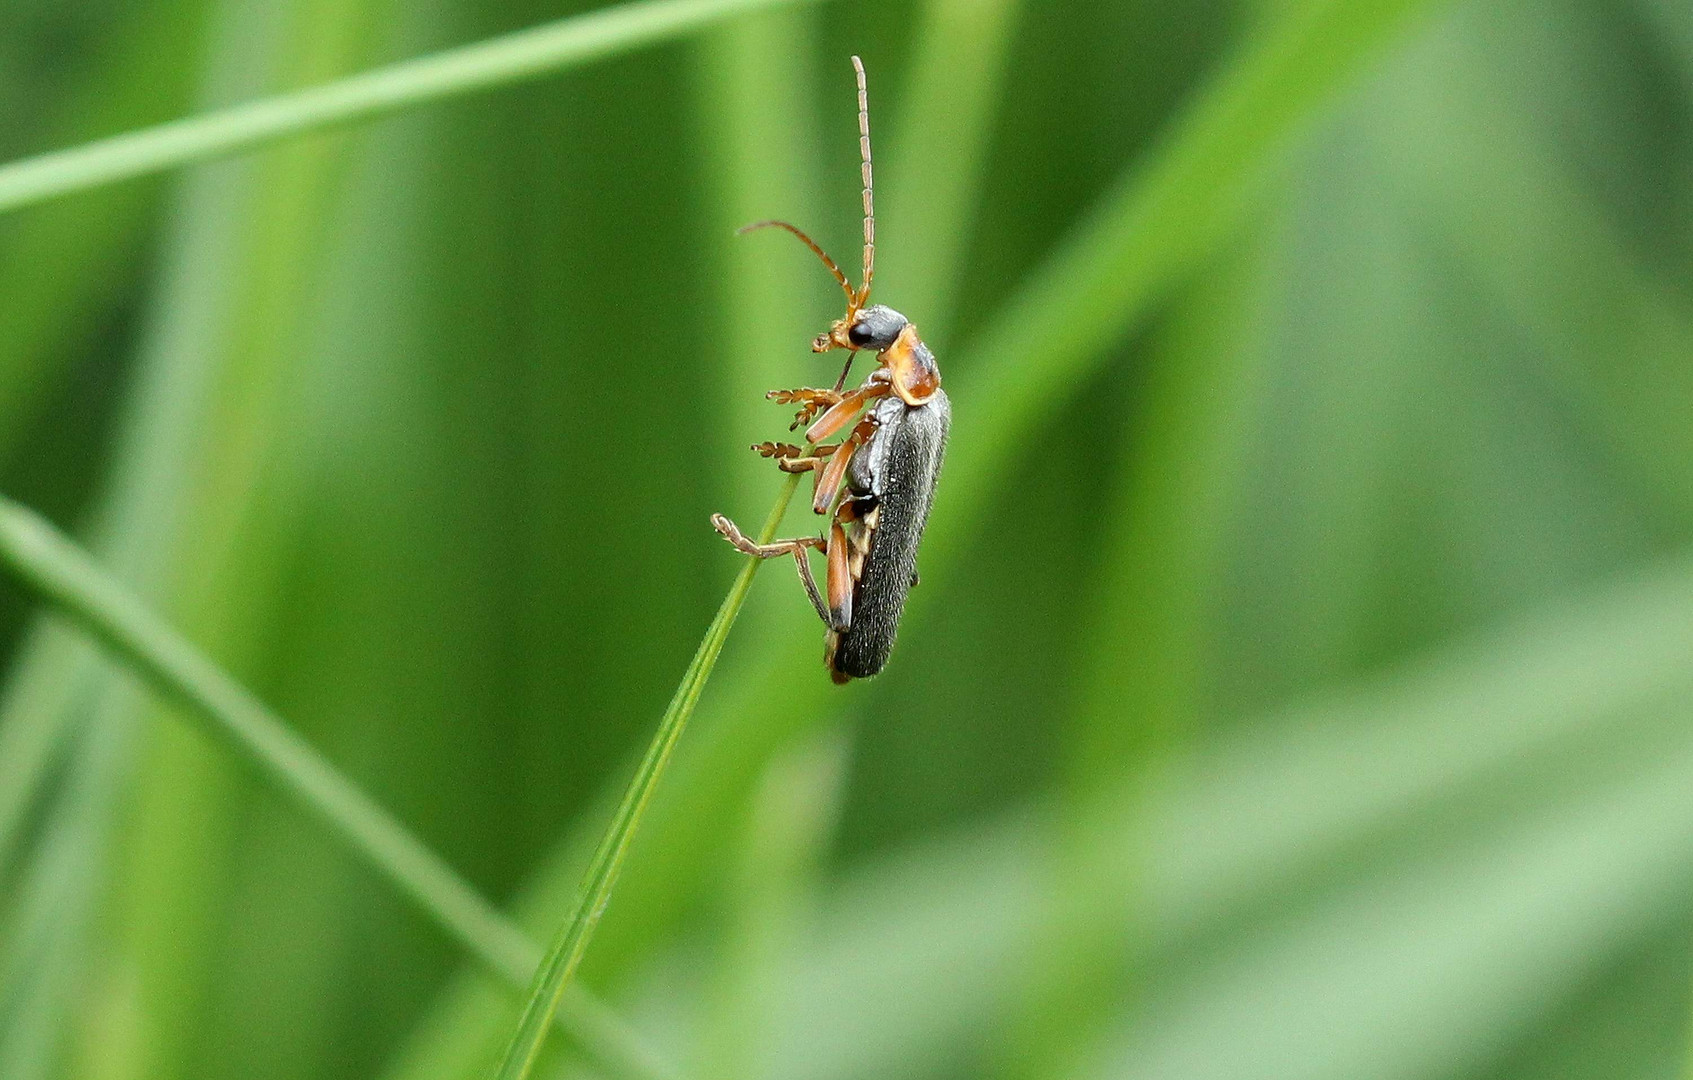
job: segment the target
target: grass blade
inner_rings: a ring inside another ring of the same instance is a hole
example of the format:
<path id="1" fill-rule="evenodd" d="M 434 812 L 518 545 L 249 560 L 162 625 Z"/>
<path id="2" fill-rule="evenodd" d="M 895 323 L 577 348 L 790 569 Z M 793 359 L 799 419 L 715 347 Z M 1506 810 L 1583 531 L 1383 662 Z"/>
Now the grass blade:
<path id="1" fill-rule="evenodd" d="M 760 779 L 729 867 L 725 908 L 731 920 L 704 981 L 705 1021 L 696 1059 L 701 1080 L 733 1080 L 784 1075 L 771 1060 L 784 990 L 779 986 L 790 955 L 804 948 L 821 899 L 827 857 L 835 840 L 849 773 L 851 732 L 846 726 L 819 732 L 775 757 Z"/>
<path id="2" fill-rule="evenodd" d="M 0 166 L 0 213 L 96 186 L 220 157 L 291 135 L 368 118 L 411 106 L 515 83 L 675 37 L 729 16 L 801 0 L 641 0 L 398 63 L 305 90 L 282 94 Z"/>
<path id="3" fill-rule="evenodd" d="M 52 1076 L 65 1038 L 66 1020 L 79 1010 L 79 973 L 90 949 L 88 931 L 98 912 L 99 885 L 109 873 L 106 856 L 114 834 L 112 809 L 120 788 L 113 778 L 125 772 L 134 725 L 119 723 L 92 726 L 84 732 L 82 751 L 70 763 L 65 788 L 46 811 L 43 832 L 29 862 L 7 883 L 0 935 L 0 1075 L 12 1080 L 36 1080 Z"/>
<path id="4" fill-rule="evenodd" d="M 1479 1008 L 1524 1029 L 1539 1019 L 1573 1027 L 1558 999 L 1633 947 L 1627 906 L 1639 901 L 1654 927 L 1680 918 L 1691 891 L 1681 866 L 1693 812 L 1687 801 L 1689 655 L 1693 653 L 1693 563 L 1685 555 L 1490 627 L 1253 720 L 1193 752 L 1180 783 L 1158 793 L 1138 831 L 1101 829 L 1090 840 L 1092 859 L 1144 862 L 1144 934 L 1131 949 L 1146 977 L 1145 1001 L 1162 1010 L 1099 1076 L 1237 1076 L 1277 1070 L 1316 1076 L 1311 1049 L 1344 1032 L 1352 1058 L 1323 1076 L 1519 1076 L 1452 1064 L 1455 1057 L 1498 1052 L 1490 1027 L 1472 1022 Z M 845 872 L 784 982 L 779 1055 L 769 1075 L 801 1080 L 898 1075 L 977 1041 L 1019 1003 L 1017 971 L 1043 938 L 1041 897 L 1051 853 L 1064 842 L 1045 803 L 995 822 L 971 822 Z M 1331 977 L 1392 969 L 1391 993 L 1358 993 L 1338 1006 Z M 1273 968 L 1275 989 L 1230 983 L 1272 947 L 1302 958 Z M 1438 932 L 1406 930 L 1446 890 L 1461 890 L 1468 902 L 1449 908 Z M 1196 981 L 1239 994 L 1229 1030 Z M 1161 1072 L 1149 1066 L 1144 1039 L 1191 1052 Z M 1527 940 L 1532 960 L 1511 969 L 1501 958 Z M 1445 1057 L 1437 1066 L 1394 1073 L 1392 1063 Z M 1430 1010 L 1404 1025 L 1409 993 Z M 1454 863 L 1471 868 L 1460 878 L 1435 869 Z M 1395 897 L 1394 914 L 1383 914 L 1381 895 Z"/>
<path id="5" fill-rule="evenodd" d="M 19 580 L 121 656 L 162 692 L 208 722 L 207 730 L 313 809 L 376 867 L 494 972 L 514 984 L 523 984 L 537 965 L 538 947 L 394 818 L 338 772 L 243 687 L 162 622 L 117 583 L 100 571 L 79 549 L 37 514 L 0 498 L 0 558 Z M 671 1074 L 607 1009 L 578 991 L 558 1015 L 560 1024 L 598 1060 L 623 1075 L 653 1078 Z"/>
<path id="6" fill-rule="evenodd" d="M 97 335 L 101 320 L 90 316 L 108 309 L 131 270 L 134 251 L 146 233 L 159 199 L 148 185 L 132 185 L 98 197 L 34 214 L 11 227 L 0 250 L 0 294 L 8 299 L 0 315 L 0 462 L 8 462 L 53 393 L 71 374 L 71 364 Z M 137 127 L 182 112 L 188 92 L 186 71 L 157 41 L 188 37 L 204 6 L 197 0 L 172 0 L 166 3 L 143 5 L 108 29 L 105 54 L 97 72 L 64 109 L 50 143 L 79 143 L 107 132 Z"/>
<path id="7" fill-rule="evenodd" d="M 605 909 L 642 816 L 715 664 L 762 560 L 749 558 L 735 579 L 726 598 L 710 625 L 660 722 L 652 743 L 637 769 L 590 864 L 576 907 L 561 929 L 535 977 L 530 996 L 498 1073 L 499 1080 L 525 1080 L 540 1053 L 546 1032 Z M 774 536 L 798 483 L 799 475 L 794 473 L 785 484 L 760 534 L 759 543 L 767 543 Z"/>
<path id="8" fill-rule="evenodd" d="M 933 0 L 924 6 L 907 70 L 911 82 L 892 119 L 881 217 L 896 226 L 883 229 L 878 283 L 881 296 L 898 297 L 898 307 L 922 327 L 926 343 L 939 350 L 946 348 L 956 324 L 957 300 L 991 152 L 996 111 L 1010 76 L 1009 58 L 1022 8 L 1021 0 Z"/>
<path id="9" fill-rule="evenodd" d="M 1276 162 L 1298 132 L 1353 81 L 1369 61 L 1400 40 L 1416 21 L 1443 5 L 1443 0 L 1328 0 L 1303 5 L 1256 36 L 1202 93 L 1143 169 L 1133 169 L 1093 216 L 1001 310 L 948 372 L 971 402 L 973 436 L 949 450 L 947 509 L 930 524 L 928 549 L 951 547 L 977 529 L 998 495 L 991 476 L 1004 470 L 1011 455 L 1069 400 L 1056 388 L 1077 386 L 1110 356 L 1110 347 L 1186 274 L 1196 270 L 1243 221 Z"/>

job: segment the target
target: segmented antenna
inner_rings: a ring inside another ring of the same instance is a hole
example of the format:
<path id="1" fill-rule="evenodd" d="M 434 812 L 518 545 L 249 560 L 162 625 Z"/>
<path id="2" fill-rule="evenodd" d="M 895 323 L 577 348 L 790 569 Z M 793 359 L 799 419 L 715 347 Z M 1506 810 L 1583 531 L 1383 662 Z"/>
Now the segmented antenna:
<path id="1" fill-rule="evenodd" d="M 843 272 L 829 255 L 813 240 L 804 232 L 791 223 L 780 220 L 766 220 L 743 226 L 737 230 L 737 235 L 768 227 L 784 229 L 794 235 L 817 255 L 844 290 L 850 307 L 855 307 L 860 303 L 859 297 Z"/>
<path id="2" fill-rule="evenodd" d="M 863 214 L 863 280 L 860 289 L 852 299 L 854 308 L 861 308 L 869 297 L 874 265 L 874 220 L 871 143 L 869 129 L 867 83 L 865 71 L 860 58 L 854 54 L 851 59 L 856 74 L 858 105 L 858 122 L 860 133 Z"/>
<path id="3" fill-rule="evenodd" d="M 737 235 L 768 227 L 776 227 L 787 231 L 795 236 L 816 254 L 841 286 L 847 298 L 848 308 L 845 321 L 849 322 L 863 308 L 869 297 L 874 266 L 874 219 L 871 148 L 869 129 L 867 83 L 862 60 L 856 55 L 851 58 L 856 75 L 858 103 L 858 123 L 860 134 L 863 218 L 863 277 L 861 286 L 855 290 L 836 262 L 811 238 L 794 224 L 780 220 L 766 220 L 747 225 L 737 230 Z M 846 374 L 844 369 L 836 388 L 843 384 Z M 848 368 L 852 362 L 849 354 Z"/>

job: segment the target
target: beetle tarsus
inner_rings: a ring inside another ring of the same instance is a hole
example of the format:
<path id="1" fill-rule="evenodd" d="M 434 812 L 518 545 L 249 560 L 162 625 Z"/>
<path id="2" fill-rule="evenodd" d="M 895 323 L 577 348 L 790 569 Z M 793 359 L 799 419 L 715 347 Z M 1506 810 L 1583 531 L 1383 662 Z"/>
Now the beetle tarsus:
<path id="1" fill-rule="evenodd" d="M 838 443 L 814 447 L 812 454 L 806 454 L 803 448 L 791 444 L 767 442 L 753 445 L 752 449 L 763 457 L 775 460 L 780 470 L 786 473 L 799 474 L 815 470 L 822 471 L 828 461 L 840 448 Z"/>
<path id="2" fill-rule="evenodd" d="M 836 403 L 845 395 L 839 390 L 802 387 L 800 388 L 772 390 L 767 393 L 767 399 L 780 404 L 803 403 L 820 407 L 826 407 Z"/>
<path id="3" fill-rule="evenodd" d="M 838 388 L 832 389 L 802 388 L 769 391 L 767 398 L 780 404 L 801 404 L 788 430 L 796 430 L 803 425 L 808 424 L 814 416 L 839 402 L 844 396 Z"/>
<path id="4" fill-rule="evenodd" d="M 720 513 L 714 513 L 711 517 L 712 526 L 738 550 L 755 558 L 768 559 L 792 555 L 802 584 L 815 610 L 825 622 L 829 622 L 829 613 L 811 570 L 806 553 L 807 548 L 826 550 L 824 539 L 816 537 L 801 537 L 776 540 L 766 544 L 760 544 L 747 537 L 733 521 Z"/>
<path id="5" fill-rule="evenodd" d="M 816 548 L 820 550 L 826 545 L 820 537 L 802 537 L 777 540 L 767 544 L 760 544 L 747 537 L 732 520 L 719 513 L 714 513 L 711 518 L 712 525 L 725 539 L 742 552 L 760 558 L 773 558 L 788 554 L 801 554 L 807 548 Z"/>

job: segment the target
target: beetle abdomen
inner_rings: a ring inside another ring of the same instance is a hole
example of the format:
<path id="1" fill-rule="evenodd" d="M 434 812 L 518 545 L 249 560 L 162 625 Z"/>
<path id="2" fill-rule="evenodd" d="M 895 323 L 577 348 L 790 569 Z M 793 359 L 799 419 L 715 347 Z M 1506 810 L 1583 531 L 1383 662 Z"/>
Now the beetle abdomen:
<path id="1" fill-rule="evenodd" d="M 950 425 L 950 404 L 944 392 L 937 389 L 930 401 L 915 407 L 900 405 L 897 421 L 885 404 L 881 426 L 865 448 L 865 460 L 876 462 L 875 477 L 865 477 L 877 493 L 877 517 L 862 573 L 854 592 L 851 627 L 842 633 L 830 635 L 830 666 L 839 677 L 866 678 L 881 672 L 893 647 L 899 621 L 916 571 L 917 552 L 932 502 Z"/>

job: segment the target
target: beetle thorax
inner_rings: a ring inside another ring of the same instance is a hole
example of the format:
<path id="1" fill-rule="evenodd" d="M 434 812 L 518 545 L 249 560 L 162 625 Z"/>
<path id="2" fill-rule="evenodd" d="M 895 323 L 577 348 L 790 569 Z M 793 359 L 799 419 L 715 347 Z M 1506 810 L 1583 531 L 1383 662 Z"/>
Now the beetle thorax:
<path id="1" fill-rule="evenodd" d="M 894 342 L 880 353 L 878 359 L 888 369 L 894 391 L 906 404 L 914 407 L 927 403 L 940 387 L 941 379 L 933 354 L 921 340 L 914 325 L 907 323 L 900 332 Z"/>

